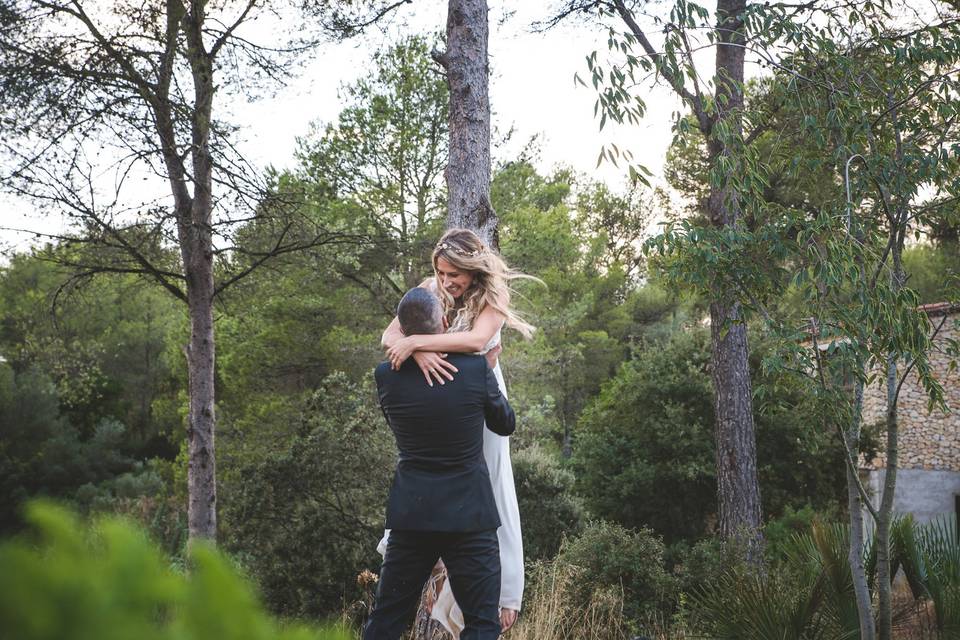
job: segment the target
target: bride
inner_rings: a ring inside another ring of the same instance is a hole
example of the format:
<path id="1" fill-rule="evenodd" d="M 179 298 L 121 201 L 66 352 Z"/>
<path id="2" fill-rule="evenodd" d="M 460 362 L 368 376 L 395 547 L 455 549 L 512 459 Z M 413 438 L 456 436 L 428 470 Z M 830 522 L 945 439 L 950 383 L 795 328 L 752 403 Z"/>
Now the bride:
<path id="1" fill-rule="evenodd" d="M 392 366 L 397 369 L 408 357 L 413 357 L 430 385 L 452 379 L 457 369 L 444 358 L 446 352 L 474 352 L 488 354 L 488 361 L 500 351 L 500 333 L 504 325 L 530 337 L 534 328 L 519 317 L 511 308 L 508 283 L 511 279 L 530 277 L 511 270 L 499 255 L 486 247 L 474 232 L 464 229 L 449 229 L 435 247 L 432 258 L 435 274 L 421 285 L 437 294 L 442 300 L 449 328 L 446 334 L 404 336 L 395 317 L 384 332 L 382 342 Z M 524 579 L 523 555 L 519 514 L 509 449 L 509 439 L 484 428 L 484 454 L 502 524 L 498 531 L 501 562 L 501 622 L 504 632 L 512 626 L 521 607 Z M 457 639 L 464 625 L 462 616 L 447 581 L 443 580 L 430 613 Z M 502 393 L 507 396 L 498 360 L 493 369 Z M 384 554 L 388 531 L 378 548 Z"/>

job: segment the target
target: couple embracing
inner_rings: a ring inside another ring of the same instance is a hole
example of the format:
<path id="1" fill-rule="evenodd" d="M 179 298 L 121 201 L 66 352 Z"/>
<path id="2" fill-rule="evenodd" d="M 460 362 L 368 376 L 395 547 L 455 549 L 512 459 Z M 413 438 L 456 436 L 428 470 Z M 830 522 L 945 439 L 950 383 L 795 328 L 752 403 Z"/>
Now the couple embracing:
<path id="1" fill-rule="evenodd" d="M 422 591 L 435 567 L 445 567 L 432 581 L 431 615 L 456 637 L 465 640 L 494 639 L 515 623 L 523 593 L 523 557 L 519 515 L 509 451 L 509 435 L 515 430 L 515 415 L 507 400 L 498 359 L 501 329 L 506 325 L 529 337 L 534 329 L 511 310 L 509 280 L 525 276 L 510 270 L 499 255 L 487 248 L 473 231 L 451 228 L 438 242 L 432 256 L 435 276 L 406 293 L 382 339 L 389 360 L 375 370 L 379 399 L 386 419 L 395 436 L 400 455 L 387 506 L 386 532 L 378 548 L 384 556 L 374 607 L 364 632 L 364 640 L 396 640 L 413 619 Z"/>

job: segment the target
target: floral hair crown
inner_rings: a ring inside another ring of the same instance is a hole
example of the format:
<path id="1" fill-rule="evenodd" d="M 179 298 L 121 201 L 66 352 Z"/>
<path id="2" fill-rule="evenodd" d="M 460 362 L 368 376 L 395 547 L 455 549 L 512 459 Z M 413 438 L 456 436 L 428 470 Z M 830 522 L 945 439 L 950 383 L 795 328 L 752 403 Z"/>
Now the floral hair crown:
<path id="1" fill-rule="evenodd" d="M 476 257 L 484 253 L 486 249 L 481 246 L 481 248 L 473 251 L 469 251 L 452 245 L 445 242 L 441 242 L 435 247 L 439 250 L 444 250 L 451 251 L 459 255 L 467 257 Z"/>

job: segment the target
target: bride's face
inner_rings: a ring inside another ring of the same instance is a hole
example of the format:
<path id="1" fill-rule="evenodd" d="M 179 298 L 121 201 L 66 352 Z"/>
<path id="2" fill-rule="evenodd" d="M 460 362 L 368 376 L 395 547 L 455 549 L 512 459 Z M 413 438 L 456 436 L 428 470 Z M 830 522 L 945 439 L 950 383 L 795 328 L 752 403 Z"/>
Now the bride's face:
<path id="1" fill-rule="evenodd" d="M 435 268 L 440 287 L 455 298 L 460 298 L 473 282 L 474 278 L 473 273 L 459 269 L 442 257 L 438 257 Z"/>

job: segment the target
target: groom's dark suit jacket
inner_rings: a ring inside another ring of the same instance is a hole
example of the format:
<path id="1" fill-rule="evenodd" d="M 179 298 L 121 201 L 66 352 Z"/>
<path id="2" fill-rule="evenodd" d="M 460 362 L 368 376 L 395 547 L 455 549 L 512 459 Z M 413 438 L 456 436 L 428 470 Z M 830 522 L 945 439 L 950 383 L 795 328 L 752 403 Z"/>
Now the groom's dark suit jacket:
<path id="1" fill-rule="evenodd" d="M 483 424 L 497 434 L 510 435 L 515 430 L 515 414 L 500 391 L 496 380 L 483 355 L 451 354 L 447 357 L 459 370 L 452 381 L 429 386 L 413 358 L 408 358 L 397 372 L 387 363 L 380 364 L 375 373 L 381 407 L 396 438 L 399 457 L 387 508 L 386 527 L 391 529 L 445 532 L 470 532 L 498 528 L 500 522 L 483 454 Z"/>

